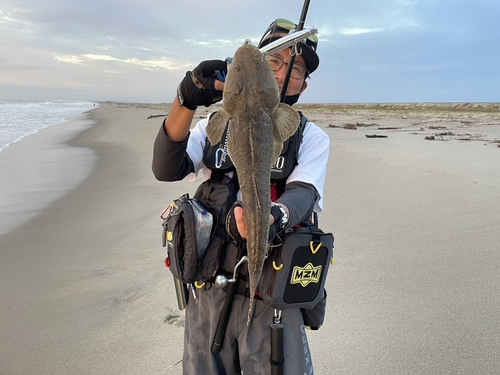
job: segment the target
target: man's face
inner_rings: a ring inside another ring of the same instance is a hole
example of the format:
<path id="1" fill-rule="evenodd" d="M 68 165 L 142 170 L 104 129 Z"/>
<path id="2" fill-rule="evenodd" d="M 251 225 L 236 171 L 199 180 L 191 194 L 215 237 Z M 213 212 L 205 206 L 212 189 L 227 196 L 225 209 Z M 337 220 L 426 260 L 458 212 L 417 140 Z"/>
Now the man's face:
<path id="1" fill-rule="evenodd" d="M 288 48 L 272 54 L 278 57 L 285 62 L 279 70 L 273 71 L 277 81 L 278 87 L 281 90 L 286 73 L 287 69 L 288 63 L 290 59 L 291 48 Z M 290 78 L 288 85 L 286 94 L 287 96 L 296 95 L 301 93 L 307 88 L 307 84 L 305 77 L 298 79 L 291 77 Z M 305 67 L 305 62 L 302 56 L 297 55 L 295 59 L 294 65 L 302 65 L 302 67 Z"/>

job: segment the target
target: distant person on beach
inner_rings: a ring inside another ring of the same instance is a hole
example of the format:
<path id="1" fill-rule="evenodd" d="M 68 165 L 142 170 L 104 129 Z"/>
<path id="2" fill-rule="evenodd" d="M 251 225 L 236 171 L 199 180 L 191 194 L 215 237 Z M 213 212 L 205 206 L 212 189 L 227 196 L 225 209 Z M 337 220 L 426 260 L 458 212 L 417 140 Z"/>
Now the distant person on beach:
<path id="1" fill-rule="evenodd" d="M 252 321 L 247 326 L 247 313 L 249 309 L 248 272 L 245 264 L 240 269 L 236 294 L 233 300 L 231 313 L 225 329 L 220 352 L 214 354 L 212 345 L 221 313 L 227 297 L 227 288 L 219 288 L 214 284 L 216 274 L 211 278 L 205 278 L 193 288 L 196 300 L 190 290 L 185 312 L 183 373 L 187 375 L 258 374 L 271 374 L 271 367 L 283 365 L 284 374 L 293 375 L 313 374 L 313 366 L 305 331 L 303 313 L 300 308 L 286 309 L 280 312 L 284 335 L 284 363 L 271 363 L 271 341 L 270 324 L 274 322 L 276 310 L 256 296 Z M 200 171 L 205 178 L 204 186 L 212 189 L 216 196 L 221 184 L 238 183 L 234 179 L 234 166 L 224 164 L 224 173 L 220 174 L 220 165 L 216 165 L 213 155 L 225 145 L 210 145 L 206 137 L 206 128 L 209 118 L 201 119 L 191 131 L 190 126 L 197 108 L 202 105 L 207 107 L 222 100 L 224 83 L 215 77 L 216 72 L 227 72 L 227 63 L 220 60 L 202 61 L 193 71 L 188 71 L 179 86 L 168 116 L 164 121 L 155 140 L 152 166 L 155 177 L 161 181 L 193 181 Z M 313 212 L 321 212 L 323 207 L 323 191 L 329 152 L 329 138 L 324 131 L 301 115 L 303 126 L 290 139 L 290 144 L 297 144 L 298 152 L 291 146 L 281 154 L 283 166 L 274 171 L 270 183 L 271 197 L 275 204 L 270 213 L 270 233 L 280 233 L 310 218 Z M 314 35 L 297 44 L 298 48 L 284 102 L 290 105 L 295 104 L 308 85 L 306 79 L 319 67 L 319 58 L 317 54 L 318 38 Z M 237 260 L 238 245 L 237 239 L 244 240 L 246 231 L 243 215 L 243 208 L 236 204 L 231 207 L 223 221 L 228 224 L 223 248 L 212 261 L 218 264 L 217 274 L 232 277 Z M 278 86 L 281 91 L 293 47 L 265 56 L 274 73 Z M 286 35 L 298 26 L 287 19 L 277 19 L 268 27 L 259 43 L 260 48 Z"/>

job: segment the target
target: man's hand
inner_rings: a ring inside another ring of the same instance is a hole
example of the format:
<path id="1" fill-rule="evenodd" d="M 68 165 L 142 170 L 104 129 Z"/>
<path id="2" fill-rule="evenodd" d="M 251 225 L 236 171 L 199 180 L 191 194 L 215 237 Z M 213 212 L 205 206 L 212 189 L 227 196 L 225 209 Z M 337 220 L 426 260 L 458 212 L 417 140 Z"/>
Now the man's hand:
<path id="1" fill-rule="evenodd" d="M 229 224 L 228 226 L 230 233 L 235 239 L 246 240 L 247 231 L 246 226 L 244 219 L 244 212 L 243 208 L 239 205 L 235 205 L 230 213 Z M 270 227 L 274 222 L 274 218 L 273 215 L 269 214 L 269 223 Z M 236 232 L 238 233 L 233 233 Z"/>
<path id="2" fill-rule="evenodd" d="M 203 105 L 207 107 L 221 100 L 224 84 L 215 78 L 216 71 L 222 71 L 227 72 L 227 62 L 220 60 L 208 60 L 202 62 L 192 71 L 188 71 L 186 75 L 179 85 L 177 91 L 177 95 L 179 104 L 191 110 L 195 110 L 199 105 Z"/>
<path id="3" fill-rule="evenodd" d="M 238 232 L 240 236 L 244 239 L 246 239 L 246 225 L 244 219 L 244 211 L 242 207 L 235 207 L 234 212 L 234 216 Z"/>

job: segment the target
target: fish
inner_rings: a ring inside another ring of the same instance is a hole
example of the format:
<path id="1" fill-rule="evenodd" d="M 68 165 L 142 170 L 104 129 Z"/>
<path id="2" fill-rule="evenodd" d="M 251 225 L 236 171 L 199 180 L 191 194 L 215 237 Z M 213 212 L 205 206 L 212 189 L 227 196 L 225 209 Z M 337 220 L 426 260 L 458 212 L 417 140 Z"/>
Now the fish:
<path id="1" fill-rule="evenodd" d="M 251 320 L 255 292 L 261 276 L 265 258 L 268 252 L 269 218 L 271 206 L 270 187 L 271 169 L 282 151 L 283 142 L 294 134 L 300 123 L 300 115 L 288 105 L 280 102 L 279 88 L 274 73 L 259 49 L 246 40 L 242 46 L 237 49 L 227 73 L 223 94 L 222 108 L 209 120 L 206 130 L 208 140 L 213 146 L 219 142 L 228 124 L 227 152 L 236 170 L 240 187 L 247 234 L 247 255 L 249 279 L 250 299 L 248 315 L 248 324 Z"/>

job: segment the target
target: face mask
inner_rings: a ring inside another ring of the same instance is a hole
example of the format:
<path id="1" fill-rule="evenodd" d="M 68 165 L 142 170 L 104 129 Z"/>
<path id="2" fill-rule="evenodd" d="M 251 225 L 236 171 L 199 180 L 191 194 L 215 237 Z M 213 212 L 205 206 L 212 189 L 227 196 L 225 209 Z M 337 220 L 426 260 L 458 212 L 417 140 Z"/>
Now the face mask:
<path id="1" fill-rule="evenodd" d="M 285 96 L 284 103 L 285 103 L 291 106 L 297 102 L 300 96 L 300 94 L 295 94 L 297 95 Z"/>

